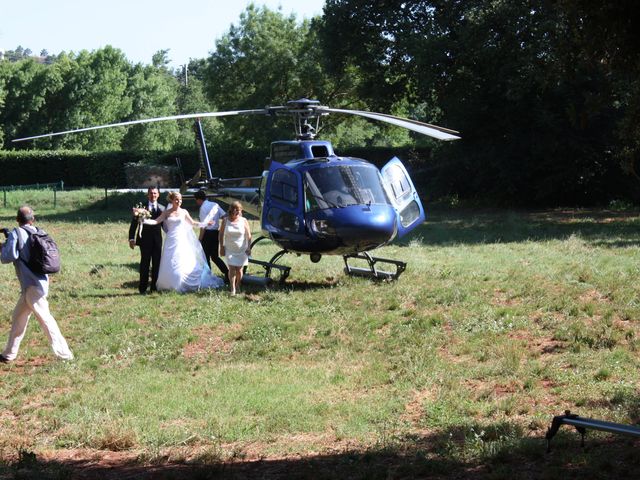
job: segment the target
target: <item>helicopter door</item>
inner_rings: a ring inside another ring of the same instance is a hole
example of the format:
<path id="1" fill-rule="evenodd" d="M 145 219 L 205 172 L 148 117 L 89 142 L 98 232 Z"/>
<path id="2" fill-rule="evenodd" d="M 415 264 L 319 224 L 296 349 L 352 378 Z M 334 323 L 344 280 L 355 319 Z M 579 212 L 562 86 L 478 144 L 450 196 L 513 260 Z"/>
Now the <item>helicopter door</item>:
<path id="1" fill-rule="evenodd" d="M 406 169 L 400 160 L 394 156 L 381 170 L 381 171 L 389 196 L 394 207 L 398 213 L 398 238 L 403 236 L 424 222 L 425 218 L 424 210 L 412 181 Z"/>
<path id="2" fill-rule="evenodd" d="M 290 239 L 304 233 L 304 219 L 302 207 L 303 203 L 302 182 L 300 174 L 296 171 L 292 170 L 277 162 L 272 161 L 269 167 L 264 198 L 264 206 L 262 212 L 262 229 L 267 231 L 272 235 L 274 240 L 283 239 Z"/>

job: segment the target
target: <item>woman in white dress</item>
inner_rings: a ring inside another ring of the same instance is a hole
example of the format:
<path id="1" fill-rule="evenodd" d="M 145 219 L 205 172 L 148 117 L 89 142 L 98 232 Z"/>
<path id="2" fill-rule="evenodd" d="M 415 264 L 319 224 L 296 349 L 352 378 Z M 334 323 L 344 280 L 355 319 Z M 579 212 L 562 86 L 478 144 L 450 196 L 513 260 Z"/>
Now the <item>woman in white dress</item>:
<path id="1" fill-rule="evenodd" d="M 203 249 L 196 237 L 193 230 L 194 226 L 200 227 L 201 225 L 193 220 L 187 210 L 181 208 L 182 198 L 180 192 L 170 192 L 168 196 L 171 207 L 166 209 L 156 220 L 145 220 L 144 224 L 155 224 L 164 222 L 166 234 L 161 258 L 157 283 L 157 290 L 174 290 L 180 292 L 192 291 L 205 288 L 221 288 L 225 281 L 213 275 L 207 264 Z"/>
<path id="2" fill-rule="evenodd" d="M 231 295 L 235 295 L 239 291 L 243 273 L 243 267 L 248 264 L 248 259 L 251 253 L 251 243 L 252 239 L 250 227 L 248 221 L 242 215 L 242 206 L 240 202 L 235 201 L 229 206 L 228 216 L 222 219 L 219 231 L 219 255 L 226 257 L 229 274 L 230 289 Z"/>

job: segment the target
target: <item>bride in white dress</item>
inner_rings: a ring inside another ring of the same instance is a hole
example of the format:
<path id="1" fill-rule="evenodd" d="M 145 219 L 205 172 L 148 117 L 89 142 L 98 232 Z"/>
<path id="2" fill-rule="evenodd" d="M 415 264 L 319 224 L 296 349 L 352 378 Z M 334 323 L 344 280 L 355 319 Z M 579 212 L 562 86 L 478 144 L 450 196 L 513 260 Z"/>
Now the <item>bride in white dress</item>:
<path id="1" fill-rule="evenodd" d="M 213 275 L 207 264 L 204 252 L 200 243 L 193 232 L 193 226 L 202 226 L 193 220 L 187 210 L 181 208 L 182 198 L 181 194 L 177 192 L 170 192 L 168 198 L 172 206 L 168 208 L 155 220 L 146 219 L 144 224 L 158 224 L 164 222 L 166 234 L 161 258 L 157 283 L 157 290 L 174 290 L 180 292 L 192 291 L 207 288 L 221 288 L 224 284 L 224 280 Z"/>

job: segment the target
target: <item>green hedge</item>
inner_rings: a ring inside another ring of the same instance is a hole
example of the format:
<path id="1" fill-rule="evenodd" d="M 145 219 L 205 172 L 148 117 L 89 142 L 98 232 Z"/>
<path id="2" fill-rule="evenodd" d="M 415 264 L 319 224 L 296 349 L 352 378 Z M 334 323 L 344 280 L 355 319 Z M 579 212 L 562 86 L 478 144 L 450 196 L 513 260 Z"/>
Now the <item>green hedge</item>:
<path id="1" fill-rule="evenodd" d="M 190 179 L 200 166 L 200 162 L 197 149 L 172 152 L 96 152 L 74 151 L 38 151 L 34 150 L 14 151 L 0 151 L 0 186 L 58 182 L 63 181 L 66 187 L 126 187 L 126 182 L 124 165 L 128 163 L 145 163 L 176 166 L 176 158 L 180 159 L 185 177 Z M 228 149 L 209 152 L 213 175 L 224 177 L 256 176 L 261 174 L 268 153 L 266 149 L 234 150 Z M 336 153 L 345 156 L 352 156 L 366 159 L 377 165 L 381 166 L 394 156 L 398 156 L 411 168 L 417 169 L 431 153 L 427 150 L 380 148 L 343 149 Z"/>
<path id="2" fill-rule="evenodd" d="M 2 173 L 0 185 L 15 185 L 64 181 L 65 185 L 70 187 L 91 186 L 125 186 L 124 163 L 139 161 L 139 157 L 134 154 L 125 155 L 119 152 L 90 152 L 68 151 L 0 151 L 0 169 Z"/>
<path id="3" fill-rule="evenodd" d="M 200 164 L 197 151 L 161 152 L 96 152 L 74 151 L 0 151 L 0 186 L 55 182 L 62 181 L 69 187 L 125 187 L 126 183 L 124 166 L 128 163 L 146 163 L 176 166 L 176 158 L 180 158 L 184 175 L 189 178 L 196 172 Z M 223 151 L 211 155 L 212 167 L 215 176 L 243 176 L 260 175 L 266 154 L 256 151 Z"/>

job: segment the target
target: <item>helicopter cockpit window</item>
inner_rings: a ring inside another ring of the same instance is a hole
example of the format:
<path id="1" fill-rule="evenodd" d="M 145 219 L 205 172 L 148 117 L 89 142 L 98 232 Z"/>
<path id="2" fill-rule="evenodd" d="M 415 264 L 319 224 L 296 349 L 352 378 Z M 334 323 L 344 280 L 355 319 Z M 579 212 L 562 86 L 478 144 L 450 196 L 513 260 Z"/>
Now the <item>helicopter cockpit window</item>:
<path id="1" fill-rule="evenodd" d="M 319 209 L 346 207 L 350 205 L 373 204 L 388 204 L 381 181 L 381 177 L 376 167 L 363 165 L 362 166 L 349 166 L 327 167 L 313 169 L 305 172 L 305 205 L 307 211 Z"/>
<path id="2" fill-rule="evenodd" d="M 411 187 L 408 180 L 406 176 L 400 167 L 396 165 L 392 165 L 388 171 L 387 175 L 391 188 L 396 199 L 400 200 L 407 196 L 412 194 Z"/>
<path id="3" fill-rule="evenodd" d="M 420 216 L 420 209 L 416 201 L 412 200 L 400 213 L 400 221 L 403 227 L 407 227 L 415 222 Z"/>
<path id="4" fill-rule="evenodd" d="M 276 161 L 280 163 L 285 163 L 291 160 L 302 158 L 303 156 L 299 145 L 297 144 L 281 143 L 283 144 L 273 143 L 271 149 L 271 159 Z"/>
<path id="5" fill-rule="evenodd" d="M 292 172 L 282 169 L 278 169 L 273 175 L 271 183 L 271 197 L 292 207 L 296 207 L 298 200 L 298 194 L 296 176 Z"/>

